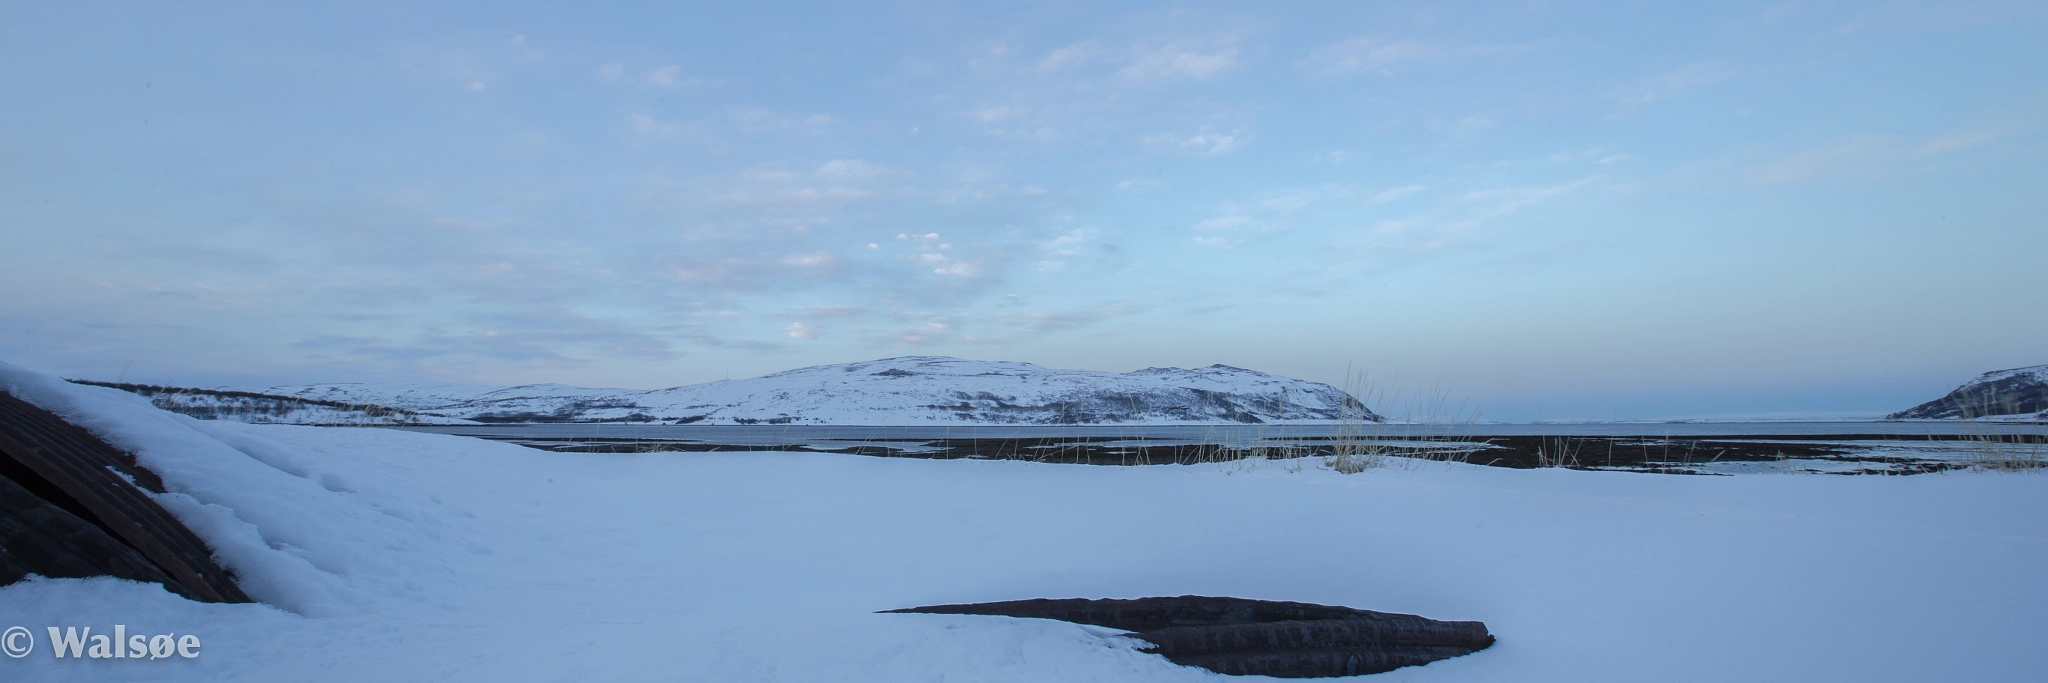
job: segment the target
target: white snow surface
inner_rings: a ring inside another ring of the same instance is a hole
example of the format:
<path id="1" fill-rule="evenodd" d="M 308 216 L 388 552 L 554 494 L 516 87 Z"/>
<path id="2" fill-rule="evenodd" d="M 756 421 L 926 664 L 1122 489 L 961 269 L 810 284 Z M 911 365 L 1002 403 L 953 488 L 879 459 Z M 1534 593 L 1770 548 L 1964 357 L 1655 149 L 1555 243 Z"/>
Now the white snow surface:
<path id="1" fill-rule="evenodd" d="M 1968 386 L 1986 384 L 2014 377 L 2031 376 L 2034 382 L 2043 383 L 2048 383 L 2048 364 L 1988 372 L 1987 371 L 1963 386 Z"/>
<path id="2" fill-rule="evenodd" d="M 39 644 L 25 659 L 0 659 L 0 681 L 1238 681 L 1139 652 L 1129 640 L 1059 621 L 970 616 L 875 614 L 894 607 L 1041 597 L 1131 597 L 1196 594 L 1302 601 L 1486 622 L 1500 642 L 1477 654 L 1374 676 L 1375 681 L 2034 681 L 2048 666 L 2042 610 L 2048 606 L 2048 476 L 1962 473 L 1905 477 L 1680 476 L 1418 464 L 1349 475 L 1286 463 L 1117 467 L 999 461 L 894 459 L 817 453 L 557 454 L 477 439 L 376 429 L 205 422 L 153 409 L 141 398 L 0 364 L 0 386 L 135 452 L 173 491 L 156 498 L 206 540 L 262 605 L 191 603 L 152 585 L 112 579 L 35 579 L 0 588 L 0 626 L 25 625 Z M 45 626 L 113 627 L 136 633 L 198 634 L 205 645 L 195 660 L 61 660 L 51 657 Z"/>
<path id="3" fill-rule="evenodd" d="M 655 422 L 879 425 L 1320 422 L 1361 418 L 1378 420 L 1340 389 L 1324 384 L 1220 365 L 1196 369 L 1152 368 L 1126 373 L 1050 369 L 1023 362 L 979 361 L 933 356 L 918 356 L 802 368 L 759 377 L 652 390 L 607 389 L 540 384 L 502 388 L 410 382 L 274 386 L 241 390 L 327 401 L 375 404 L 453 418 L 504 421 L 569 421 L 630 420 Z"/>

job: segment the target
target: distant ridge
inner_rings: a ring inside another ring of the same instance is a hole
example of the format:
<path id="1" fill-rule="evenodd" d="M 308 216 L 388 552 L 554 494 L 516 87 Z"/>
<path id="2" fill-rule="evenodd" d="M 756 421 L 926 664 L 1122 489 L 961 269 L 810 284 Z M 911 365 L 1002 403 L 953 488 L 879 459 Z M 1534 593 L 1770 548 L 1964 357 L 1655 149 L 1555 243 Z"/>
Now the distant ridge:
<path id="1" fill-rule="evenodd" d="M 1887 416 L 1888 419 L 1933 419 L 2026 416 L 2048 419 L 2048 364 L 1987 372 L 1957 388 L 1941 398 Z"/>
<path id="2" fill-rule="evenodd" d="M 158 408 L 202 419 L 265 423 L 332 425 L 399 424 L 435 424 L 466 423 L 470 421 L 437 417 L 372 403 L 353 403 L 233 390 L 180 387 L 74 379 L 68 379 L 70 383 L 119 389 L 148 398 Z"/>
<path id="3" fill-rule="evenodd" d="M 219 388 L 212 391 L 301 400 L 316 405 L 370 406 L 417 421 L 469 421 L 491 423 L 616 422 L 662 424 L 829 424 L 840 425 L 1247 424 L 1382 420 L 1354 398 L 1330 385 L 1221 365 L 1193 369 L 1149 368 L 1128 373 L 1051 369 L 1023 362 L 979 361 L 937 356 L 913 356 L 795 369 L 759 377 L 651 390 L 604 389 L 541 384 L 500 388 L 427 383 L 329 384 L 278 386 L 257 389 Z"/>

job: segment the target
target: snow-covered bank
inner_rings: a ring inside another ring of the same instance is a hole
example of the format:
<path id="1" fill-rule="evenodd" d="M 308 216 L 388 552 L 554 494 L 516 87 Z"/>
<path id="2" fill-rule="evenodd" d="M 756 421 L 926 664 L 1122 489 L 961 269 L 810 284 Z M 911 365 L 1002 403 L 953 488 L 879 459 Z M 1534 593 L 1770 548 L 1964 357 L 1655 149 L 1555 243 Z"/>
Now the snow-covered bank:
<path id="1" fill-rule="evenodd" d="M 1686 477 L 1431 465 L 1346 475 L 1278 463 L 1118 468 L 979 461 L 932 461 L 821 454 L 554 454 L 483 440 L 393 431 L 202 422 L 153 410 L 141 398 L 0 367 L 13 390 L 133 448 L 186 500 L 165 503 L 211 542 L 269 606 L 185 602 L 154 586 L 109 580 L 42 580 L 0 588 L 0 626 L 127 625 L 129 632 L 198 634 L 206 644 L 198 660 L 53 660 L 45 643 L 26 659 L 0 659 L 5 680 L 224 680 L 1181 681 L 1230 679 L 1174 665 L 1072 624 L 999 618 L 872 614 L 884 608 L 1019 598 L 1210 594 L 1312 602 L 1487 622 L 1501 643 L 1474 655 L 1377 676 L 1388 681 L 2034 680 L 2043 669 L 2048 557 L 2048 476 L 2002 475 Z"/>

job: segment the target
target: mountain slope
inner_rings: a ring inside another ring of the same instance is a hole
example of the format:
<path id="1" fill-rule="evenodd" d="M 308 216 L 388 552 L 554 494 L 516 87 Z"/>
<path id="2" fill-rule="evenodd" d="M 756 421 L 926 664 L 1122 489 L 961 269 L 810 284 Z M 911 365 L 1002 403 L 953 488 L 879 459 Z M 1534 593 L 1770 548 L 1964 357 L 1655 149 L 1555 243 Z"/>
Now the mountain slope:
<path id="1" fill-rule="evenodd" d="M 1988 372 L 1962 385 L 1941 398 L 1889 415 L 1887 419 L 1928 419 L 2008 416 L 2032 414 L 2041 417 L 2048 417 L 2048 364 Z"/>
<path id="2" fill-rule="evenodd" d="M 595 389 L 546 384 L 501 388 L 413 383 L 281 386 L 262 389 L 260 393 L 353 404 L 374 404 L 428 415 L 488 422 L 563 422 L 602 421 L 725 424 L 964 424 L 1249 423 L 1324 421 L 1347 419 L 1382 420 L 1344 392 L 1329 385 L 1219 365 L 1196 369 L 1150 368 L 1129 373 L 1048 369 L 1030 363 L 975 361 L 946 357 L 918 356 L 796 369 L 760 377 L 652 390 Z"/>

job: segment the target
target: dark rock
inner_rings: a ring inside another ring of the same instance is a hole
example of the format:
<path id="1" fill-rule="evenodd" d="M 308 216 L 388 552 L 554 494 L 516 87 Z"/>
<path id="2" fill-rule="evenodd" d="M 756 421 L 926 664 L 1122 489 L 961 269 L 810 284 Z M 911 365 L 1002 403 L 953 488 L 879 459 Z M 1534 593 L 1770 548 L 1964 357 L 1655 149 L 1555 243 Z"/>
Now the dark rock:
<path id="1" fill-rule="evenodd" d="M 1131 636 L 1153 644 L 1149 649 L 1179 664 L 1235 675 L 1261 675 L 1292 678 L 1346 676 L 1381 672 L 1476 652 L 1495 642 L 1482 622 L 1433 620 L 1417 616 L 1302 603 L 1219 597 L 1182 596 L 1134 599 L 1039 599 L 973 604 L 929 606 L 890 611 L 896 613 L 969 614 L 1053 619 L 1131 631 Z"/>

